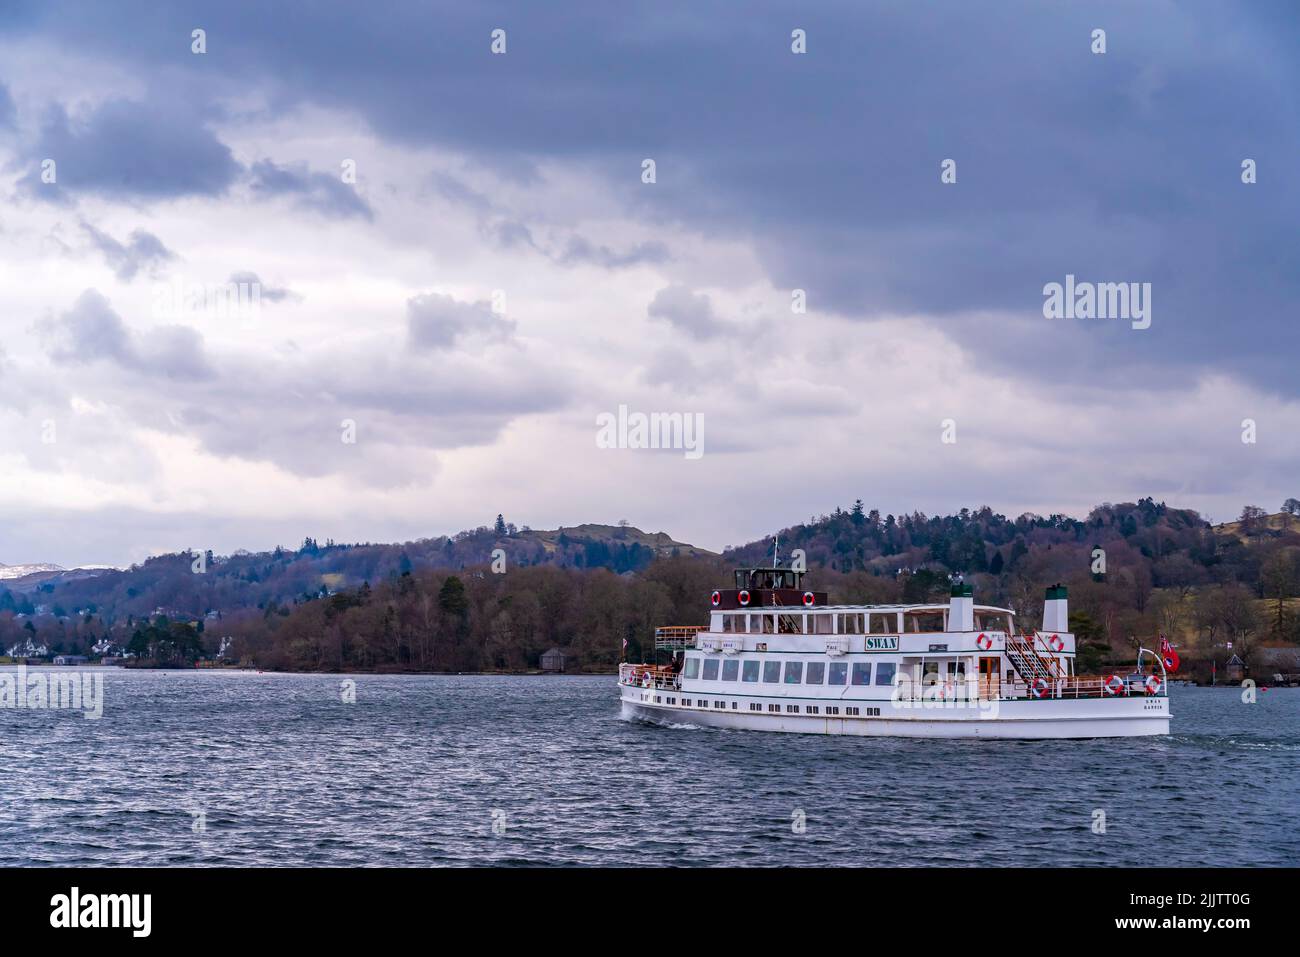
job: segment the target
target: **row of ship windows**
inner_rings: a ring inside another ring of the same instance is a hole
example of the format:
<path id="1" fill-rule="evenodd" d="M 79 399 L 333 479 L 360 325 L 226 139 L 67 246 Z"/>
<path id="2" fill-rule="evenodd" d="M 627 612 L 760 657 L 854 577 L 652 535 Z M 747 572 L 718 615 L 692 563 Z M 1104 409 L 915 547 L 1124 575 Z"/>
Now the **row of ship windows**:
<path id="1" fill-rule="evenodd" d="M 779 713 L 784 709 L 784 713 L 815 715 L 840 716 L 841 706 L 830 706 L 787 704 L 783 706 L 779 704 L 767 704 L 766 711 L 772 713 Z M 843 710 L 844 716 L 869 716 L 878 717 L 881 713 L 879 707 L 844 706 Z M 710 705 L 709 699 L 699 699 L 681 698 L 680 707 L 695 707 L 707 709 Z M 676 697 L 654 696 L 655 703 L 673 706 L 679 705 Z M 711 704 L 714 709 L 727 709 L 728 702 L 714 699 Z M 749 711 L 762 711 L 764 707 L 762 703 L 750 702 Z M 732 700 L 729 705 L 732 710 L 738 710 L 739 702 Z"/>
<path id="2" fill-rule="evenodd" d="M 864 686 L 872 684 L 872 669 L 874 664 L 876 685 L 888 686 L 893 684 L 897 665 L 891 662 L 868 663 L 852 663 L 851 668 L 848 662 L 749 660 L 705 658 L 701 670 L 701 658 L 689 656 L 685 662 L 684 677 L 688 679 L 759 682 L 770 683 L 821 685 L 847 685 Z"/>
<path id="3" fill-rule="evenodd" d="M 819 635 L 842 634 L 891 634 L 941 632 L 946 630 L 945 616 L 940 612 L 875 613 L 783 612 L 778 613 L 754 612 L 750 613 L 719 613 L 723 633 L 776 634 L 815 634 Z M 976 629 L 984 631 L 1011 631 L 1011 622 L 1005 614 L 980 613 L 975 614 Z"/>

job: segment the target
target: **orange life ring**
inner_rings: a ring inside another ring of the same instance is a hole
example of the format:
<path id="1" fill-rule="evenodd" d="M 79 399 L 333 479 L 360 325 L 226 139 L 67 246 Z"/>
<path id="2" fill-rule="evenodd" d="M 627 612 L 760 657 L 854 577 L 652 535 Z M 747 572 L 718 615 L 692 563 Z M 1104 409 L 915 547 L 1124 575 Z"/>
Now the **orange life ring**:
<path id="1" fill-rule="evenodd" d="M 738 596 L 739 605 L 746 606 L 750 604 L 751 597 L 749 591 L 743 589 L 739 591 Z"/>
<path id="2" fill-rule="evenodd" d="M 1034 697 L 1040 699 L 1045 697 L 1049 688 L 1049 684 L 1046 679 L 1039 677 L 1034 680 L 1030 686 L 1030 690 Z"/>
<path id="3" fill-rule="evenodd" d="M 977 649 L 988 651 L 987 650 L 991 649 L 993 643 L 991 638 L 989 638 L 987 634 L 981 633 L 976 640 Z"/>
<path id="4" fill-rule="evenodd" d="M 1111 675 L 1104 684 L 1105 691 L 1112 695 L 1118 695 L 1125 689 L 1125 681 L 1119 675 Z"/>
<path id="5" fill-rule="evenodd" d="M 720 591 L 716 590 L 712 592 L 711 598 L 711 602 L 714 607 L 719 606 L 721 601 L 721 595 Z"/>
<path id="6" fill-rule="evenodd" d="M 812 607 L 815 603 L 815 597 L 814 593 L 810 591 L 806 591 L 802 596 L 802 600 L 805 607 Z"/>
<path id="7" fill-rule="evenodd" d="M 1064 649 L 1065 645 L 1064 641 L 1057 634 L 1053 634 L 1046 642 L 1048 647 L 1055 652 L 1060 652 Z"/>
<path id="8" fill-rule="evenodd" d="M 1155 695 L 1160 692 L 1162 685 L 1162 681 L 1160 677 L 1153 674 L 1149 676 L 1144 684 L 1147 695 Z"/>

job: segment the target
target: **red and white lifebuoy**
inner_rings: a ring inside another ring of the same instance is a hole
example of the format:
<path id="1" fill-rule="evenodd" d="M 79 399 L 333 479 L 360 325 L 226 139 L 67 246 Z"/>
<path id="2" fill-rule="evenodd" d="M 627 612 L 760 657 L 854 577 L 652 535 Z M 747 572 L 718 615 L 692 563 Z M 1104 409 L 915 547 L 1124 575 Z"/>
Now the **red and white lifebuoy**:
<path id="1" fill-rule="evenodd" d="M 1159 675 L 1150 675 L 1146 680 L 1144 684 L 1145 690 L 1148 695 L 1154 695 L 1159 694 L 1163 683 Z"/>
<path id="2" fill-rule="evenodd" d="M 815 603 L 815 597 L 814 593 L 810 591 L 805 591 L 802 597 L 803 605 L 806 607 L 812 607 Z"/>
<path id="3" fill-rule="evenodd" d="M 741 606 L 749 606 L 751 598 L 749 590 L 741 589 L 738 594 L 738 601 Z"/>
<path id="4" fill-rule="evenodd" d="M 712 592 L 711 598 L 711 602 L 714 607 L 718 607 L 721 602 L 721 595 L 720 591 L 716 590 Z"/>
<path id="5" fill-rule="evenodd" d="M 1122 678 L 1117 675 L 1112 675 L 1104 682 L 1104 687 L 1107 693 L 1111 695 L 1118 695 L 1124 690 L 1125 684 Z"/>
<path id="6" fill-rule="evenodd" d="M 651 688 L 653 681 L 650 671 L 646 671 L 643 675 L 642 680 L 642 687 L 647 688 Z"/>
<path id="7" fill-rule="evenodd" d="M 1063 651 L 1065 644 L 1058 634 L 1053 634 L 1047 640 L 1046 645 L 1054 652 L 1059 652 Z"/>
<path id="8" fill-rule="evenodd" d="M 1039 677 L 1034 680 L 1030 685 L 1030 690 L 1034 697 L 1040 699 L 1045 697 L 1049 687 L 1049 683 L 1045 678 Z"/>
<path id="9" fill-rule="evenodd" d="M 991 638 L 986 634 L 982 633 L 977 637 L 976 642 L 977 648 L 984 651 L 990 650 L 993 643 Z"/>

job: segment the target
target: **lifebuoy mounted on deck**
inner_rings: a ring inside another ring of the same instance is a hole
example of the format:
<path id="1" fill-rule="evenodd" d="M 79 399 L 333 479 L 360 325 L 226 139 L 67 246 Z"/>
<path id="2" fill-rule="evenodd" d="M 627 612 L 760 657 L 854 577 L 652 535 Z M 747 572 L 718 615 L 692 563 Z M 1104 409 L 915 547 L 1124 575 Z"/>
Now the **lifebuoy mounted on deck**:
<path id="1" fill-rule="evenodd" d="M 816 600 L 813 592 L 809 591 L 805 591 L 802 597 L 803 605 L 806 607 L 810 607 L 814 606 Z"/>
<path id="2" fill-rule="evenodd" d="M 653 680 L 650 672 L 646 671 L 642 677 L 642 687 L 647 689 L 651 687 L 653 683 Z"/>
<path id="3" fill-rule="evenodd" d="M 1104 687 L 1107 693 L 1111 695 L 1118 695 L 1124 690 L 1125 684 L 1122 678 L 1117 675 L 1112 675 L 1104 682 Z"/>
<path id="4" fill-rule="evenodd" d="M 1045 697 L 1049 688 L 1049 684 L 1046 679 L 1039 677 L 1034 680 L 1030 686 L 1030 690 L 1034 697 L 1040 699 Z"/>
<path id="5" fill-rule="evenodd" d="M 984 651 L 990 650 L 993 643 L 991 638 L 987 634 L 981 633 L 976 640 L 977 649 Z"/>
<path id="6" fill-rule="evenodd" d="M 716 590 L 712 592 L 711 598 L 711 602 L 714 607 L 718 607 L 721 602 L 721 595 L 720 591 Z"/>
<path id="7" fill-rule="evenodd" d="M 1059 652 L 1063 651 L 1065 644 L 1063 640 L 1057 634 L 1053 634 L 1046 641 L 1047 646 L 1054 652 Z"/>
<path id="8" fill-rule="evenodd" d="M 741 606 L 749 606 L 751 599 L 750 591 L 742 589 L 739 592 L 737 597 L 738 601 Z"/>
<path id="9" fill-rule="evenodd" d="M 1163 683 L 1160 677 L 1153 674 L 1148 677 L 1144 684 L 1145 690 L 1148 695 L 1154 695 L 1159 694 Z"/>

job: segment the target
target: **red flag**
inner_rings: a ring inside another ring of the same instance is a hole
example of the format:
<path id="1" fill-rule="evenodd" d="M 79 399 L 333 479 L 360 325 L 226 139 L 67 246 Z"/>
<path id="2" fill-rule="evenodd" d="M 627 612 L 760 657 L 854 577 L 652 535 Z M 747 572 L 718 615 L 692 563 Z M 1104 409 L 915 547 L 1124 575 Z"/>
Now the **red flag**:
<path id="1" fill-rule="evenodd" d="M 1165 636 L 1161 635 L 1161 641 L 1160 652 L 1166 671 L 1172 673 L 1177 671 L 1180 663 L 1180 659 L 1173 647 Z"/>

